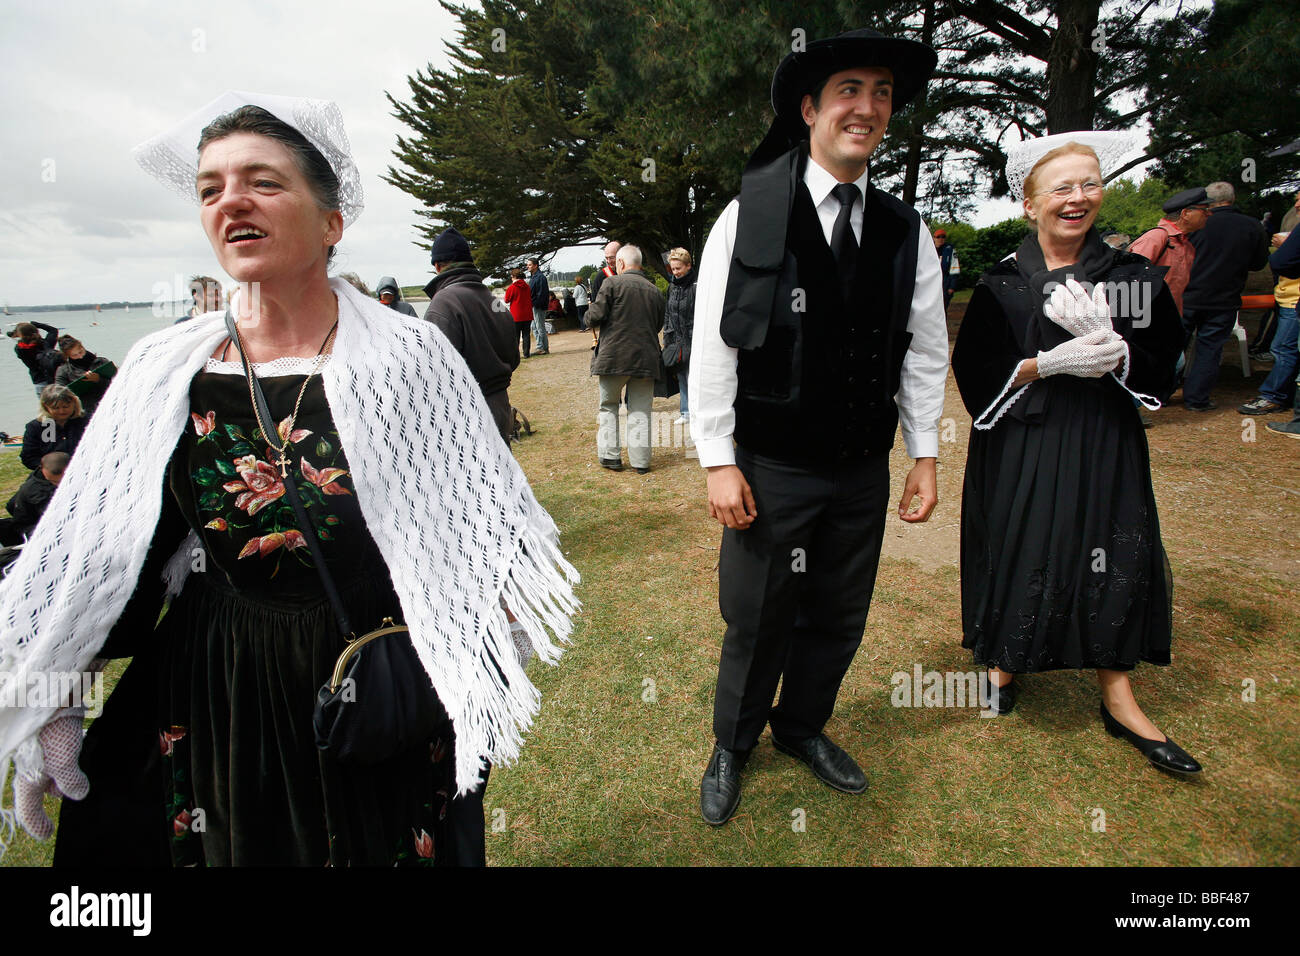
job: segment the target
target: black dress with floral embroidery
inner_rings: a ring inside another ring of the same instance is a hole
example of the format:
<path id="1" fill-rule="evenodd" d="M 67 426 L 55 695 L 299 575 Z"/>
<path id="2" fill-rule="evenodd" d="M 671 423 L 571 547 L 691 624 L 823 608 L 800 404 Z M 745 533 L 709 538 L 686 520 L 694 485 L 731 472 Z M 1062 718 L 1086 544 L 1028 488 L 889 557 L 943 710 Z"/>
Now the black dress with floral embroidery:
<path id="1" fill-rule="evenodd" d="M 204 544 L 184 587 L 159 626 L 162 715 L 160 738 L 173 863 L 181 865 L 384 865 L 447 862 L 447 802 L 453 791 L 452 726 L 446 721 L 433 739 L 380 765 L 350 771 L 316 749 L 312 721 L 315 700 L 344 644 L 283 483 L 294 481 L 353 624 L 365 630 L 378 627 L 384 617 L 403 620 L 384 562 L 366 529 L 319 375 L 309 381 L 291 435 L 282 433 L 304 380 L 303 374 L 270 375 L 260 380 L 287 447 L 289 462 L 283 471 L 258 428 L 244 375 L 205 370 L 191 383 L 191 421 L 173 459 L 168 478 L 170 495 Z"/>

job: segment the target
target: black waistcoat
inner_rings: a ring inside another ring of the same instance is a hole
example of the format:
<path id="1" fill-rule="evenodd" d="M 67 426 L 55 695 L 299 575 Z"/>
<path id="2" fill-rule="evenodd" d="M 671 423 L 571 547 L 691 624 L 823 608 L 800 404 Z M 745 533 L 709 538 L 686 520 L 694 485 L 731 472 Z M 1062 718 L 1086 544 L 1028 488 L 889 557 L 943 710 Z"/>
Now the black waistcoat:
<path id="1" fill-rule="evenodd" d="M 863 233 L 848 302 L 844 301 L 838 270 L 806 186 L 799 180 L 794 192 L 766 333 L 759 347 L 739 349 L 734 439 L 746 450 L 782 460 L 806 464 L 826 463 L 890 450 L 899 420 L 894 400 L 911 335 L 906 329 L 914 287 L 920 218 L 913 209 L 869 186 L 866 191 Z M 727 295 L 756 280 L 753 268 L 733 257 Z"/>

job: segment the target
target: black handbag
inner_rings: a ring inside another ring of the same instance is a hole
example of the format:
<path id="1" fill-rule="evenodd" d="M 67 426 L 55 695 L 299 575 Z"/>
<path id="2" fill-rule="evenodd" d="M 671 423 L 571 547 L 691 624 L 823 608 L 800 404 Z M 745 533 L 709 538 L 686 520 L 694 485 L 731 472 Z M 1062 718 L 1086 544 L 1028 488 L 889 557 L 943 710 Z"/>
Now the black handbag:
<path id="1" fill-rule="evenodd" d="M 341 632 L 347 643 L 336 661 L 330 680 L 319 688 L 313 714 L 313 726 L 317 747 L 346 765 L 365 766 L 381 763 L 429 738 L 446 718 L 445 711 L 410 640 L 409 629 L 385 617 L 380 627 L 356 637 L 318 544 L 316 529 L 303 505 L 292 477 L 282 482 Z M 241 348 L 229 310 L 225 318 L 231 339 L 239 350 L 263 422 L 274 422 L 259 382 Z"/>

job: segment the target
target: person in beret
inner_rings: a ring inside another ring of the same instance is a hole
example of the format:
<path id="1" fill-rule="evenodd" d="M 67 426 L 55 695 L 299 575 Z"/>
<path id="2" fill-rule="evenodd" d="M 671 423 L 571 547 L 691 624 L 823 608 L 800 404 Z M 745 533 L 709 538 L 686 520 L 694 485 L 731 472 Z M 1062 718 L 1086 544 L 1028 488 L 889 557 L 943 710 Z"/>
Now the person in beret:
<path id="1" fill-rule="evenodd" d="M 929 46 L 861 29 L 812 43 L 783 59 L 772 80 L 775 121 L 743 171 L 741 190 L 712 228 L 700 261 L 689 383 L 692 434 L 707 477 L 709 515 L 723 525 L 719 572 L 719 604 L 725 624 L 714 708 L 715 745 L 700 787 L 701 814 L 709 825 L 723 825 L 739 804 L 741 771 L 769 723 L 775 749 L 805 763 L 822 782 L 843 793 L 862 793 L 868 780 L 854 759 L 825 734 L 843 678 L 862 639 L 891 498 L 888 458 L 900 422 L 908 455 L 915 459 L 896 507 L 903 522 L 924 522 L 937 504 L 936 464 L 947 360 L 947 339 L 939 261 L 928 227 L 913 209 L 873 185 L 868 164 L 895 113 L 921 91 L 935 67 L 936 55 Z"/>
<path id="2" fill-rule="evenodd" d="M 1165 215 L 1156 226 L 1141 235 L 1130 244 L 1129 251 L 1139 254 L 1158 267 L 1166 267 L 1165 282 L 1171 293 L 1181 315 L 1183 311 L 1183 294 L 1189 278 L 1196 251 L 1188 237 L 1206 226 L 1209 202 L 1204 186 L 1177 192 L 1161 205 Z"/>

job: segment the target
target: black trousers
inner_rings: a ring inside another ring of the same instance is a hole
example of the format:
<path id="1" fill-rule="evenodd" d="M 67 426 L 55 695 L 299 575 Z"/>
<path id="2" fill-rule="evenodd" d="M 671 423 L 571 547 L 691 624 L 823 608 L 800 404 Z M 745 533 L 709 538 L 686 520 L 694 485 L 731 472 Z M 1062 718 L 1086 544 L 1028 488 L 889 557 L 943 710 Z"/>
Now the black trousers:
<path id="1" fill-rule="evenodd" d="M 727 628 L 723 641 L 715 701 L 714 728 L 718 744 L 730 750 L 747 751 L 754 746 L 767 723 L 783 742 L 794 743 L 819 734 L 831 716 L 841 683 L 861 641 L 875 579 L 890 496 L 887 452 L 813 469 L 751 454 L 737 447 L 737 463 L 754 493 L 758 517 L 747 531 L 724 529 L 719 568 L 719 604 Z M 779 681 L 782 688 L 779 702 L 771 706 Z"/>

